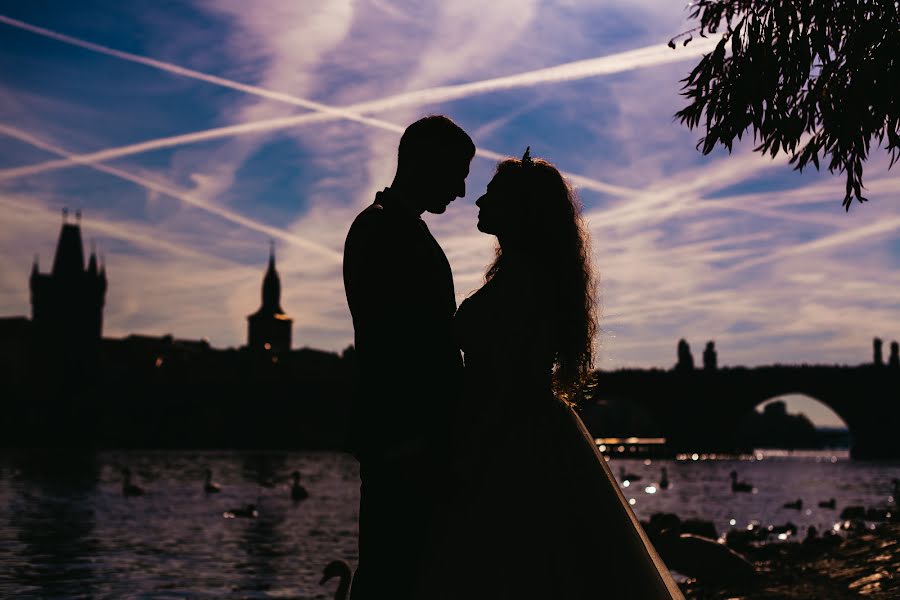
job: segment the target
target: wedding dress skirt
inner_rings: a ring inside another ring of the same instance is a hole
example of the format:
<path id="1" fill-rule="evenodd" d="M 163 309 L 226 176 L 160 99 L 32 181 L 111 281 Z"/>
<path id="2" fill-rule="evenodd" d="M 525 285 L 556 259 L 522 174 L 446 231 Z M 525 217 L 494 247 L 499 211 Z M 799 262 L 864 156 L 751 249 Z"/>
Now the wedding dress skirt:
<path id="1" fill-rule="evenodd" d="M 467 393 L 461 411 L 456 455 L 457 486 L 448 491 L 438 517 L 439 532 L 427 558 L 421 599 L 599 600 L 660 600 L 683 599 L 678 587 L 646 535 L 585 426 L 574 410 L 552 395 L 549 384 L 550 356 L 544 354 L 539 314 L 523 314 L 522 292 L 493 280 L 461 305 L 457 315 L 461 344 L 466 355 Z"/>
<path id="2" fill-rule="evenodd" d="M 426 583 L 429 592 L 421 598 L 465 599 L 492 598 L 559 600 L 603 599 L 616 600 L 667 600 L 684 598 L 622 494 L 606 462 L 575 412 L 554 398 L 545 398 L 546 402 L 531 408 L 528 418 L 510 416 L 507 429 L 490 437 L 491 442 L 469 453 L 468 459 L 476 461 L 478 475 L 456 492 L 455 501 L 448 503 Z"/>

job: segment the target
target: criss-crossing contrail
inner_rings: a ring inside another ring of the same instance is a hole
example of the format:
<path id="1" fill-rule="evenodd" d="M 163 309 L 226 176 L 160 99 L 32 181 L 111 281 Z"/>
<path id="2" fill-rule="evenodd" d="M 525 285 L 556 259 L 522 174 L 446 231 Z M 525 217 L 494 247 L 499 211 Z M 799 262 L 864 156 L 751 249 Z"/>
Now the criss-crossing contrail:
<path id="1" fill-rule="evenodd" d="M 160 149 L 248 133 L 277 130 L 302 123 L 319 122 L 330 119 L 329 115 L 317 113 L 293 117 L 277 118 L 245 124 L 224 127 L 192 133 L 166 137 L 85 154 L 69 154 L 64 158 L 56 159 L 37 164 L 0 170 L 0 182 L 22 177 L 75 166 L 88 166 L 124 157 Z M 619 197 L 631 196 L 639 192 L 635 189 L 616 185 L 569 172 L 560 171 L 572 184 L 579 187 Z M 495 161 L 503 160 L 508 155 L 485 149 L 476 149 L 476 156 Z M 398 132 L 402 133 L 403 127 L 392 125 Z M 0 128 L 9 127 L 0 124 Z"/>
<path id="2" fill-rule="evenodd" d="M 317 253 L 339 264 L 342 259 L 342 253 L 282 229 L 264 224 L 227 209 L 208 202 L 192 194 L 169 185 L 140 176 L 118 168 L 96 163 L 86 165 L 91 168 L 137 184 L 145 188 L 177 199 L 183 202 L 241 226 L 296 245 Z M 75 160 L 76 156 L 64 149 L 47 142 L 19 129 L 0 124 L 0 134 L 6 135 L 52 153 Z"/>
<path id="3" fill-rule="evenodd" d="M 232 263 L 218 256 L 204 253 L 161 238 L 143 226 L 137 227 L 119 222 L 108 221 L 95 215 L 90 218 L 90 227 L 92 231 L 133 244 L 164 251 L 183 258 L 207 261 L 215 261 L 217 265 L 231 265 Z M 31 201 L 20 201 L 6 197 L 0 197 L 0 207 L 7 213 L 13 213 L 16 217 L 30 221 L 37 219 L 56 225 L 59 221 L 59 212 Z"/>
<path id="4" fill-rule="evenodd" d="M 158 149 L 230 136 L 278 130 L 307 123 L 346 119 L 377 128 L 400 133 L 404 127 L 363 114 L 409 106 L 443 102 L 504 89 L 533 86 L 539 84 L 580 79 L 684 60 L 712 50 L 714 40 L 707 40 L 690 47 L 690 51 L 675 52 L 660 44 L 601 57 L 571 62 L 519 74 L 463 84 L 436 87 L 393 95 L 379 99 L 340 107 L 329 105 L 292 95 L 238 82 L 169 63 L 107 47 L 0 15 L 0 22 L 71 45 L 179 75 L 312 110 L 316 113 L 267 120 L 218 128 L 148 141 L 80 156 L 78 163 L 66 159 L 0 171 L 0 181 L 73 165 L 104 161 Z M 581 187 L 617 196 L 633 194 L 635 190 L 572 174 L 564 173 L 572 182 Z M 488 150 L 480 150 L 477 155 L 492 160 L 502 159 L 505 155 Z"/>
<path id="5" fill-rule="evenodd" d="M 180 66 L 108 47 L 30 24 L 4 15 L 0 15 L 1 23 L 68 44 L 127 61 L 137 63 L 171 73 L 273 100 L 306 108 L 319 112 L 331 114 L 334 118 L 341 118 L 366 123 L 368 119 L 356 113 L 296 96 L 242 83 Z"/>
<path id="6" fill-rule="evenodd" d="M 297 96 L 231 80 L 147 57 L 114 49 L 33 25 L 1 14 L 0 23 L 21 29 L 65 43 L 135 63 L 273 100 L 329 114 L 334 117 L 366 122 L 361 113 L 378 112 L 408 106 L 444 102 L 482 93 L 546 83 L 575 80 L 681 61 L 712 51 L 716 44 L 715 38 L 700 40 L 690 46 L 674 51 L 663 44 L 658 44 L 605 56 L 571 62 L 518 74 L 462 84 L 436 87 L 403 93 L 345 107 L 337 107 Z"/>

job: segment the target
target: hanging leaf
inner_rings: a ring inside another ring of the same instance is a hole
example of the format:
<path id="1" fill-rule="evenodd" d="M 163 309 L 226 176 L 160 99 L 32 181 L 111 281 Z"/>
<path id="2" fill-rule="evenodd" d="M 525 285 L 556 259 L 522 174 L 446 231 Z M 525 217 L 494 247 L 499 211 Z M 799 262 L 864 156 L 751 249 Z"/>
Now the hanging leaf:
<path id="1" fill-rule="evenodd" d="M 873 145 L 885 148 L 891 158 L 889 168 L 900 159 L 900 60 L 900 13 L 896 0 L 836 0 L 832 2 L 786 2 L 775 0 L 699 0 L 690 6 L 690 18 L 699 22 L 695 29 L 701 37 L 716 33 L 724 23 L 726 29 L 714 51 L 705 55 L 682 82 L 682 94 L 690 103 L 675 115 L 691 129 L 702 126 L 706 131 L 696 147 L 706 154 L 719 145 L 729 150 L 749 129 L 756 143 L 755 151 L 773 156 L 780 152 L 788 153 L 796 169 L 826 161 L 829 172 L 842 172 L 846 178 L 845 209 L 854 201 L 862 202 L 864 164 Z M 732 52 L 726 57 L 725 45 L 730 39 Z M 801 148 L 801 140 L 806 134 L 812 136 Z M 674 49 L 677 36 L 668 43 Z"/>

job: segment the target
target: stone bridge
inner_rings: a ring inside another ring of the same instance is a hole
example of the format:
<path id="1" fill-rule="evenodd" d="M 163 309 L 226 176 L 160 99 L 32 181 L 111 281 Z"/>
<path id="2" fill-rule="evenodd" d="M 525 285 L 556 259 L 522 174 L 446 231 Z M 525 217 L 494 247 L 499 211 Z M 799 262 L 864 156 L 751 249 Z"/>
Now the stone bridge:
<path id="1" fill-rule="evenodd" d="M 645 412 L 673 451 L 721 452 L 738 450 L 734 436 L 740 422 L 758 405 L 772 398 L 789 394 L 801 394 L 812 397 L 830 408 L 846 422 L 851 436 L 851 457 L 863 459 L 900 459 L 900 368 L 885 365 L 869 364 L 861 366 L 770 366 L 747 368 L 599 371 L 588 400 L 624 402 Z"/>

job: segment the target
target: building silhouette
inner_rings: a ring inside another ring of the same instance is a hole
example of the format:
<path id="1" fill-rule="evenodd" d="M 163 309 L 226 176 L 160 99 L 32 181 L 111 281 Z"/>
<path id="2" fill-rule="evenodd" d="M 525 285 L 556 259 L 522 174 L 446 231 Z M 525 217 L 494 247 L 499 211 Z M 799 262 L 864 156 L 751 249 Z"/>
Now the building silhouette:
<path id="1" fill-rule="evenodd" d="M 717 359 L 717 354 L 714 341 L 708 341 L 703 354 L 703 365 L 705 370 L 715 370 L 718 368 Z"/>
<path id="2" fill-rule="evenodd" d="M 884 366 L 883 354 L 882 345 L 883 347 L 883 342 L 880 338 L 876 337 L 873 340 L 873 363 L 877 366 Z"/>
<path id="3" fill-rule="evenodd" d="M 22 316 L 0 317 L 0 447 L 209 448 L 344 448 L 355 364 L 352 346 L 341 355 L 307 348 L 291 351 L 291 321 L 280 305 L 280 284 L 273 247 L 263 281 L 261 308 L 248 318 L 248 345 L 240 348 L 212 348 L 208 341 L 134 334 L 119 338 L 101 338 L 107 277 L 93 250 L 86 265 L 79 220 L 63 221 L 51 272 L 42 274 L 36 259 L 31 278 L 32 320 Z M 662 453 L 746 451 L 735 435 L 743 419 L 765 401 L 792 392 L 813 397 L 836 412 L 847 425 L 853 458 L 900 458 L 900 438 L 895 434 L 900 412 L 900 344 L 891 341 L 887 368 L 879 368 L 881 343 L 873 344 L 874 361 L 856 366 L 824 365 L 772 365 L 749 368 L 718 366 L 714 342 L 709 341 L 703 354 L 703 369 L 695 368 L 689 344 L 683 339 L 678 342 L 678 363 L 672 370 L 630 369 L 594 372 L 594 385 L 583 397 L 581 414 L 594 437 L 640 437 L 664 440 Z"/>
<path id="4" fill-rule="evenodd" d="M 35 257 L 30 278 L 30 287 L 32 314 L 31 324 L 34 347 L 38 353 L 68 356 L 76 356 L 95 352 L 102 335 L 103 313 L 107 284 L 105 268 L 98 260 L 96 253 L 92 250 L 86 268 L 80 226 L 80 211 L 76 213 L 76 223 L 69 223 L 67 210 L 63 209 L 63 220 L 51 271 L 47 273 L 40 273 L 39 257 Z"/>
<path id="5" fill-rule="evenodd" d="M 352 380 L 352 362 L 335 353 L 306 348 L 291 351 L 291 320 L 280 306 L 280 282 L 272 249 L 262 287 L 262 307 L 248 318 L 249 345 L 238 348 L 213 348 L 206 339 L 193 340 L 135 333 L 113 338 L 103 336 L 103 313 L 107 283 L 105 270 L 94 250 L 88 256 L 83 248 L 80 214 L 70 221 L 65 211 L 51 271 L 43 274 L 36 258 L 30 277 L 32 316 L 0 317 L 0 448 L 190 448 L 343 448 Z"/>
<path id="6" fill-rule="evenodd" d="M 274 243 L 271 243 L 268 267 L 263 279 L 262 292 L 262 304 L 256 312 L 248 316 L 248 337 L 247 346 L 252 350 L 261 350 L 279 353 L 289 351 L 291 346 L 291 337 L 292 321 L 281 307 L 280 302 L 281 289 L 280 280 L 275 264 Z"/>
<path id="7" fill-rule="evenodd" d="M 694 369 L 694 360 L 688 342 L 683 338 L 679 340 L 677 347 L 677 363 L 675 366 L 675 370 L 680 371 L 690 371 Z"/>

